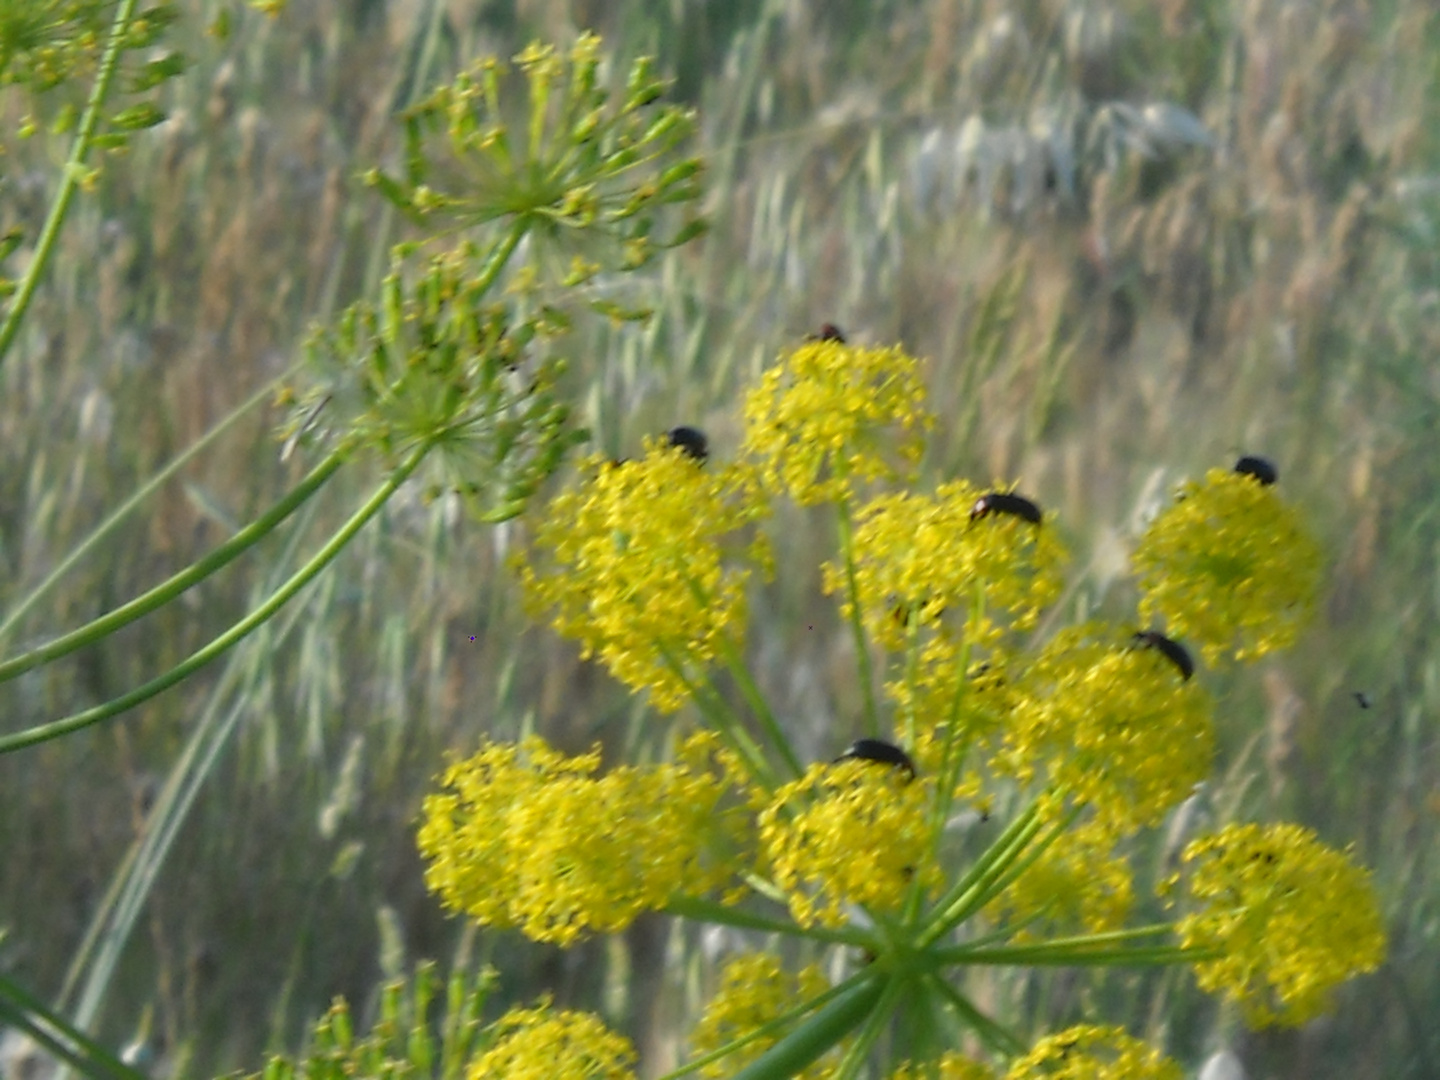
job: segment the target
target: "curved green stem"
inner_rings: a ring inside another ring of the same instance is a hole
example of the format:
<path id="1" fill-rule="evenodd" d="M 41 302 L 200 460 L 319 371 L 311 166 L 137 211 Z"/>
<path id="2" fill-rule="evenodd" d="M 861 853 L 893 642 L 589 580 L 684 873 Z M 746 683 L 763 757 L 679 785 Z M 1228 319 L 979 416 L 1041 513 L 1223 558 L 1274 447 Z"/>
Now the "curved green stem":
<path id="1" fill-rule="evenodd" d="M 522 215 L 515 218 L 502 240 L 492 251 L 475 283 L 477 295 L 485 293 L 492 287 L 530 227 L 529 221 Z"/>
<path id="2" fill-rule="evenodd" d="M 8 353 L 54 250 L 55 245 L 82 175 L 104 104 L 116 71 L 124 40 L 137 5 L 137 0 L 122 0 L 117 8 L 93 86 L 78 128 L 55 196 L 38 240 L 35 252 L 0 327 L 0 364 Z"/>
<path id="3" fill-rule="evenodd" d="M 164 605 L 223 567 L 271 533 L 281 522 L 315 493 L 344 462 L 345 453 L 337 450 L 318 465 L 296 488 L 264 514 L 205 557 L 128 603 L 59 638 L 0 664 L 0 683 L 12 679 L 29 670 L 99 640 Z"/>
<path id="4" fill-rule="evenodd" d="M 18 604 L 0 622 L 1 642 L 37 602 L 83 558 L 100 544 L 118 524 L 198 454 L 254 407 L 267 399 L 278 385 L 291 376 L 298 367 L 297 363 L 259 389 L 195 443 L 178 455 L 133 493 L 118 507 L 78 546 L 72 551 Z"/>
<path id="5" fill-rule="evenodd" d="M 119 714 L 155 696 L 179 682 L 227 650 L 265 622 L 298 591 L 311 581 L 333 560 L 360 529 L 379 511 L 394 492 L 420 464 L 430 447 L 425 445 L 418 448 L 316 554 L 251 614 L 171 670 L 121 697 L 71 716 L 0 737 L 0 753 L 7 753 L 69 734 Z"/>
<path id="6" fill-rule="evenodd" d="M 874 692 L 874 678 L 867 639 L 864 629 L 854 557 L 853 531 L 847 502 L 842 501 L 837 504 L 837 524 L 841 552 L 845 562 L 849 609 L 849 620 L 854 637 L 862 686 L 867 734 L 873 737 L 880 734 L 878 715 Z"/>

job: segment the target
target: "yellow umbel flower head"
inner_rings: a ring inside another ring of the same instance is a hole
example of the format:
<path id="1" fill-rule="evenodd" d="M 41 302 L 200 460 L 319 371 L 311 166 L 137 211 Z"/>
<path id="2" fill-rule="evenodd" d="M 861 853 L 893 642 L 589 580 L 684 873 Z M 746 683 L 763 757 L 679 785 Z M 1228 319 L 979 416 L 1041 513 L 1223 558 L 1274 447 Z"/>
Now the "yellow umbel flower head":
<path id="1" fill-rule="evenodd" d="M 813 764 L 803 777 L 780 788 L 760 819 L 760 843 L 781 888 L 787 893 L 792 913 L 799 924 L 839 926 L 846 920 L 845 904 L 860 904 L 883 910 L 897 910 L 917 876 L 925 888 L 938 884 L 940 876 L 926 814 L 934 786 L 898 768 L 864 760 L 843 760 L 834 764 Z"/>
<path id="2" fill-rule="evenodd" d="M 1326 1011 L 1331 988 L 1357 974 L 1376 970 L 1385 955 L 1385 933 L 1368 873 L 1354 864 L 1346 854 L 1321 844 L 1310 830 L 1292 824 L 1262 825 L 1230 825 L 1217 835 L 1195 840 L 1181 856 L 1189 867 L 1188 892 L 1205 907 L 1181 920 L 1177 931 L 1184 946 L 1219 950 L 1223 956 L 1195 963 L 1198 983 L 1207 991 L 1222 993 L 1239 1003 L 1251 1025 L 1302 1024 Z"/>
<path id="3" fill-rule="evenodd" d="M 923 448 L 923 433 L 934 421 L 924 409 L 925 392 L 919 377 L 919 363 L 899 348 L 866 349 L 831 340 L 807 342 L 786 355 L 746 396 L 744 452 L 758 461 L 764 486 L 772 493 L 785 493 L 802 505 L 849 499 L 855 482 L 897 476 L 896 459 L 908 468 L 918 461 Z"/>
<path id="4" fill-rule="evenodd" d="M 634 1080 L 635 1049 L 627 1039 L 608 1030 L 598 1017 L 581 1012 L 551 1009 L 548 1004 L 532 1009 L 512 1009 L 496 1023 L 495 1030 L 501 1033 L 499 1040 L 469 1066 L 466 1080 Z"/>
<path id="5" fill-rule="evenodd" d="M 1116 839 L 1112 830 L 1092 822 L 1070 829 L 1062 840 L 1048 847 L 989 907 L 997 922 L 1024 927 L 1036 919 L 1072 931 L 1082 928 L 1093 934 L 1121 929 L 1133 906 L 1133 876 L 1127 859 L 1115 853 Z M 1039 940 L 1027 931 L 1017 935 L 1016 940 Z"/>
<path id="6" fill-rule="evenodd" d="M 1291 645 L 1314 606 L 1321 573 L 1321 551 L 1294 510 L 1280 499 L 1273 486 L 1247 474 L 1211 469 L 1202 483 L 1183 484 L 1176 503 L 1156 518 L 1139 543 L 1132 560 L 1143 593 L 1139 611 L 1145 620 L 1163 619 L 1168 633 L 1194 643 L 1211 664 L 1227 653 L 1239 660 L 1251 660 Z"/>
<path id="7" fill-rule="evenodd" d="M 904 648 L 908 625 L 931 626 L 947 611 L 966 611 L 979 593 L 988 612 L 1006 612 L 1017 629 L 1032 626 L 1040 609 L 1056 600 L 1063 586 L 1060 571 L 1066 556 L 1052 528 L 1008 514 L 975 512 L 983 492 L 965 480 L 942 484 L 933 495 L 902 493 L 879 496 L 858 509 L 853 547 L 857 589 L 866 626 L 876 640 L 893 649 Z M 847 567 L 836 561 L 824 565 L 825 591 L 843 594 L 847 587 Z M 972 645 L 991 637 L 1000 625 L 987 614 L 985 625 L 968 628 Z"/>
<path id="8" fill-rule="evenodd" d="M 418 843 L 429 864 L 425 881 L 447 904 L 486 925 L 520 927 L 531 939 L 569 944 L 585 933 L 621 931 L 641 912 L 661 908 L 677 893 L 703 893 L 721 885 L 731 874 L 714 853 L 724 851 L 733 837 L 732 816 L 718 806 L 728 785 L 698 763 L 712 736 L 681 749 L 686 761 L 676 764 L 621 767 L 599 777 L 599 752 L 567 759 L 533 737 L 519 747 L 493 745 L 448 769 L 443 778 L 447 792 L 427 797 Z"/>
<path id="9" fill-rule="evenodd" d="M 1144 1043 L 1126 1034 L 1121 1028 L 1080 1025 L 1040 1040 L 1029 1054 L 1014 1061 L 1004 1080 L 1165 1080 L 1182 1080 L 1183 1074 L 1178 1065 Z"/>
<path id="10" fill-rule="evenodd" d="M 1062 631 L 1043 651 L 1025 677 L 1025 693 L 1013 711 L 1006 736 L 1005 767 L 1027 782 L 1042 772 L 1069 791 L 1077 803 L 1093 806 L 1100 822 L 1124 832 L 1155 823 L 1208 775 L 1214 753 L 1210 697 L 1162 652 L 1098 624 L 1087 624 Z"/>
<path id="11" fill-rule="evenodd" d="M 830 986 L 818 966 L 811 965 L 796 973 L 786 972 L 779 957 L 771 953 L 760 953 L 727 959 L 721 974 L 720 985 L 691 1034 L 692 1055 L 701 1057 L 746 1037 L 804 1001 L 822 994 Z M 700 1069 L 699 1075 L 715 1080 L 733 1075 L 778 1042 L 779 1034 L 755 1036 L 734 1051 Z M 819 1080 L 833 1072 L 835 1052 L 798 1074 L 801 1080 Z"/>
<path id="12" fill-rule="evenodd" d="M 683 665 L 712 661 L 724 636 L 739 643 L 745 620 L 744 588 L 750 569 L 728 558 L 727 540 L 755 519 L 763 509 L 738 472 L 705 468 L 685 448 L 649 441 L 644 460 L 613 463 L 594 456 L 585 464 L 583 482 L 552 500 L 528 561 L 520 565 L 521 580 L 533 609 L 554 609 L 553 625 L 561 634 L 580 640 L 586 656 L 598 655 L 615 677 L 635 689 L 648 689 L 657 708 L 674 712 L 687 698 Z M 748 555 L 764 566 L 765 548 L 752 545 Z"/>

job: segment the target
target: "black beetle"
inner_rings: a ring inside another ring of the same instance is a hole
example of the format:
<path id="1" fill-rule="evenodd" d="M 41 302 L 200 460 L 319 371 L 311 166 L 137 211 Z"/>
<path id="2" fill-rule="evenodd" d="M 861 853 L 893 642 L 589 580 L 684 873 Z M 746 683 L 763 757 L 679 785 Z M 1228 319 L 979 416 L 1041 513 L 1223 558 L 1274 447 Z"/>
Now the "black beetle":
<path id="1" fill-rule="evenodd" d="M 696 428 L 688 426 L 677 426 L 667 431 L 666 436 L 669 445 L 680 449 L 697 462 L 704 462 L 708 457 L 708 440 L 704 433 Z"/>
<path id="2" fill-rule="evenodd" d="M 1184 680 L 1189 680 L 1194 674 L 1194 663 L 1188 651 L 1179 643 L 1156 631 L 1139 631 L 1134 634 L 1132 640 L 1141 647 L 1153 648 L 1162 654 L 1175 665 Z"/>
<path id="3" fill-rule="evenodd" d="M 1269 461 L 1262 457 L 1246 455 L 1239 458 L 1234 467 L 1235 473 L 1252 477 L 1263 486 L 1274 485 L 1278 479 L 1278 469 Z"/>
<path id="4" fill-rule="evenodd" d="M 860 760 L 878 763 L 900 768 L 906 771 L 909 778 L 913 780 L 917 773 L 915 764 L 906 752 L 896 745 L 878 739 L 862 738 L 854 742 L 844 753 L 834 760 L 835 763 L 847 760 Z"/>
<path id="5" fill-rule="evenodd" d="M 824 342 L 835 342 L 841 344 L 847 344 L 847 338 L 840 328 L 834 324 L 827 322 L 822 325 L 818 332 L 810 336 L 809 340 Z"/>
<path id="6" fill-rule="evenodd" d="M 1042 524 L 1043 514 L 1038 505 L 1025 497 L 1012 493 L 993 491 L 983 495 L 975 502 L 970 511 L 969 518 L 973 522 L 992 513 L 1002 513 L 1017 517 L 1036 525 Z"/>

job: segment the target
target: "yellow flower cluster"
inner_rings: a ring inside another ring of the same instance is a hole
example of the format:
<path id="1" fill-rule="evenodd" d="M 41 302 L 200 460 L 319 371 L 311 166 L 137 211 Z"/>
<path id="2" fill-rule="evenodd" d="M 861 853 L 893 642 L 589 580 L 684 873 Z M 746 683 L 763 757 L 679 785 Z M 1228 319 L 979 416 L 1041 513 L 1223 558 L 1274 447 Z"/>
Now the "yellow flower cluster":
<path id="1" fill-rule="evenodd" d="M 681 763 L 617 768 L 599 777 L 599 752 L 567 758 L 533 737 L 518 746 L 493 744 L 449 768 L 441 779 L 446 791 L 426 797 L 418 844 L 427 861 L 426 884 L 451 908 L 465 912 L 482 924 L 518 928 L 534 940 L 569 944 L 588 931 L 621 931 L 642 911 L 658 909 L 680 892 L 701 893 L 720 886 L 730 874 L 711 853 L 726 844 L 731 815 L 719 806 L 728 786 L 703 764 L 711 736 L 698 736 L 683 748 Z"/>
<path id="2" fill-rule="evenodd" d="M 1107 1080 L 1182 1080 L 1183 1074 L 1179 1066 L 1144 1043 L 1126 1034 L 1121 1028 L 1080 1025 L 1040 1040 L 1029 1054 L 1014 1061 L 1004 1080 Z"/>
<path id="3" fill-rule="evenodd" d="M 1101 933 L 1121 929 L 1133 906 L 1133 877 L 1128 860 L 1114 853 L 1115 839 L 1112 830 L 1089 823 L 1072 829 L 1051 846 L 992 903 L 990 911 L 996 922 L 1024 928 L 1042 920 L 1050 927 Z M 1039 940 L 1027 928 L 1014 936 L 1016 941 Z"/>
<path id="4" fill-rule="evenodd" d="M 932 1063 L 904 1062 L 889 1074 L 888 1080 L 997 1080 L 995 1071 L 989 1066 L 954 1052 L 948 1052 Z"/>
<path id="5" fill-rule="evenodd" d="M 934 424 L 924 407 L 925 392 L 919 376 L 919 363 L 898 348 L 863 349 L 835 341 L 814 341 L 802 345 L 765 373 L 746 398 L 744 451 L 759 461 L 763 485 L 770 493 L 785 493 L 802 505 L 850 499 L 855 482 L 897 476 L 885 446 L 892 442 L 891 428 L 899 428 L 894 455 L 907 468 L 918 461 L 923 449 L 923 432 Z"/>
<path id="6" fill-rule="evenodd" d="M 953 725 L 960 744 L 972 751 L 980 749 L 1006 729 L 1019 696 L 1009 669 L 1013 658 L 1004 650 L 966 650 L 955 636 L 947 634 L 931 637 L 918 648 L 913 665 L 907 665 L 900 677 L 886 681 L 885 692 L 895 703 L 901 716 L 913 715 L 917 739 L 912 754 L 925 772 L 938 770 Z M 963 669 L 964 660 L 970 660 L 968 671 Z M 976 654 L 985 655 L 987 659 L 976 661 Z"/>
<path id="7" fill-rule="evenodd" d="M 824 992 L 830 986 L 818 967 L 812 964 L 796 974 L 784 970 L 778 957 L 769 952 L 731 958 L 723 968 L 720 986 L 690 1036 L 693 1056 L 705 1056 L 749 1035 L 801 1003 Z M 700 1076 L 716 1079 L 733 1075 L 773 1046 L 780 1036 L 773 1034 L 756 1036 L 736 1050 L 700 1069 Z M 804 1080 L 821 1080 L 834 1072 L 834 1052 L 797 1075 Z"/>
<path id="8" fill-rule="evenodd" d="M 608 1030 L 596 1016 L 568 1010 L 554 1010 L 544 1005 L 531 1009 L 512 1009 L 493 1026 L 499 1040 L 470 1064 L 466 1080 L 633 1080 L 636 1053 L 628 1040 Z"/>
<path id="9" fill-rule="evenodd" d="M 726 540 L 759 516 L 760 506 L 741 479 L 723 470 L 708 470 L 681 449 L 651 441 L 643 460 L 612 463 L 598 457 L 588 460 L 582 483 L 553 500 L 536 538 L 534 557 L 518 566 L 529 603 L 537 610 L 554 609 L 553 625 L 562 634 L 580 640 L 586 656 L 598 655 L 616 677 L 636 690 L 648 689 L 657 709 L 676 711 L 687 698 L 685 664 L 712 661 L 726 635 L 733 641 L 744 635 L 746 568 L 727 561 Z M 765 565 L 765 548 L 752 544 L 750 558 Z"/>
<path id="10" fill-rule="evenodd" d="M 846 921 L 845 904 L 865 905 L 880 910 L 897 910 L 916 878 L 922 887 L 934 887 L 941 878 L 926 814 L 934 786 L 901 769 L 863 760 L 845 760 L 835 764 L 813 764 L 803 777 L 781 787 L 760 817 L 760 844 L 780 886 L 787 894 L 792 914 L 799 924 L 838 926 Z"/>
<path id="11" fill-rule="evenodd" d="M 1274 488 L 1248 475 L 1211 469 L 1202 483 L 1183 484 L 1177 502 L 1155 519 L 1140 542 L 1132 560 L 1142 590 L 1141 615 L 1145 620 L 1163 619 L 1170 634 L 1195 643 L 1209 664 L 1229 653 L 1239 660 L 1252 660 L 1292 644 L 1314 605 L 1321 573 L 1321 552 L 1293 509 L 1280 499 Z"/>
<path id="12" fill-rule="evenodd" d="M 1156 823 L 1209 772 L 1214 749 L 1209 696 L 1193 681 L 1183 679 L 1171 661 L 1157 649 L 1141 647 L 1094 623 L 1063 630 L 1043 651 L 1025 677 L 1025 692 L 1017 705 L 1006 735 L 1005 765 L 1027 783 L 1043 768 L 1053 781 L 1067 788 L 1077 802 L 1094 807 L 1099 822 L 1122 833 Z"/>
<path id="13" fill-rule="evenodd" d="M 1063 586 L 1060 572 L 1066 554 L 1052 530 L 1011 515 L 994 513 L 972 518 L 972 511 L 982 491 L 964 480 L 942 484 L 932 496 L 899 492 L 876 497 L 857 511 L 853 553 L 858 596 L 867 628 L 877 641 L 896 651 L 906 645 L 907 623 L 934 626 L 946 610 L 966 610 L 977 597 L 983 599 L 987 613 L 985 625 L 969 628 L 972 643 L 991 640 L 999 626 L 987 616 L 990 611 L 1006 611 L 1017 629 L 1032 627 L 1040 609 L 1057 599 Z M 844 594 L 848 584 L 845 564 L 831 561 L 823 567 L 826 592 Z"/>
<path id="14" fill-rule="evenodd" d="M 1184 946 L 1220 950 L 1220 957 L 1195 963 L 1197 981 L 1208 992 L 1222 992 L 1239 1003 L 1251 1025 L 1302 1024 L 1325 1011 L 1331 988 L 1357 974 L 1375 970 L 1384 958 L 1385 933 L 1368 873 L 1343 854 L 1320 843 L 1312 831 L 1293 824 L 1228 826 L 1218 834 L 1190 843 L 1182 857 L 1189 866 L 1188 891 L 1204 908 L 1181 919 L 1177 932 Z"/>

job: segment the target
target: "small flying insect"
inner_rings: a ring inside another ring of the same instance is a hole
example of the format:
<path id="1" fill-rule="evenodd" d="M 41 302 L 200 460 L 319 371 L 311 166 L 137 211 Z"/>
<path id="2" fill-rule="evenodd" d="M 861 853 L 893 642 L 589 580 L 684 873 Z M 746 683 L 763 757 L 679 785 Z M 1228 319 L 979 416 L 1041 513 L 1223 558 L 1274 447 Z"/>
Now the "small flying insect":
<path id="1" fill-rule="evenodd" d="M 1372 705 L 1372 700 L 1364 691 L 1354 691 L 1353 696 L 1358 706 L 1362 709 L 1369 709 Z"/>
<path id="2" fill-rule="evenodd" d="M 1035 525 L 1042 524 L 1043 515 L 1039 506 L 1028 498 L 1012 493 L 993 491 L 981 496 L 973 505 L 970 511 L 969 518 L 971 523 L 992 513 L 1000 513 L 1014 516 Z"/>
<path id="3" fill-rule="evenodd" d="M 708 440 L 704 433 L 696 428 L 688 426 L 677 426 L 666 432 L 666 438 L 669 445 L 680 449 L 696 462 L 703 463 L 708 457 Z"/>
<path id="4" fill-rule="evenodd" d="M 887 765 L 902 769 L 907 773 L 910 780 L 914 779 L 917 773 L 915 764 L 906 752 L 893 744 L 878 739 L 864 738 L 855 741 L 842 755 L 834 759 L 834 764 L 846 760 L 863 760 Z"/>
<path id="5" fill-rule="evenodd" d="M 808 340 L 824 342 L 835 342 L 841 344 L 847 344 L 847 338 L 841 329 L 834 324 L 828 322 L 823 324 L 817 332 L 809 336 Z"/>
<path id="6" fill-rule="evenodd" d="M 1182 681 L 1188 681 L 1194 674 L 1194 663 L 1187 650 L 1177 642 L 1156 631 L 1139 631 L 1134 634 L 1132 639 L 1139 647 L 1152 648 L 1164 655 L 1175 666 L 1182 676 Z"/>
<path id="7" fill-rule="evenodd" d="M 1275 484 L 1278 479 L 1278 469 L 1269 461 L 1262 457 L 1246 455 L 1239 458 L 1234 467 L 1234 472 L 1254 478 L 1263 486 L 1269 486 Z"/>

